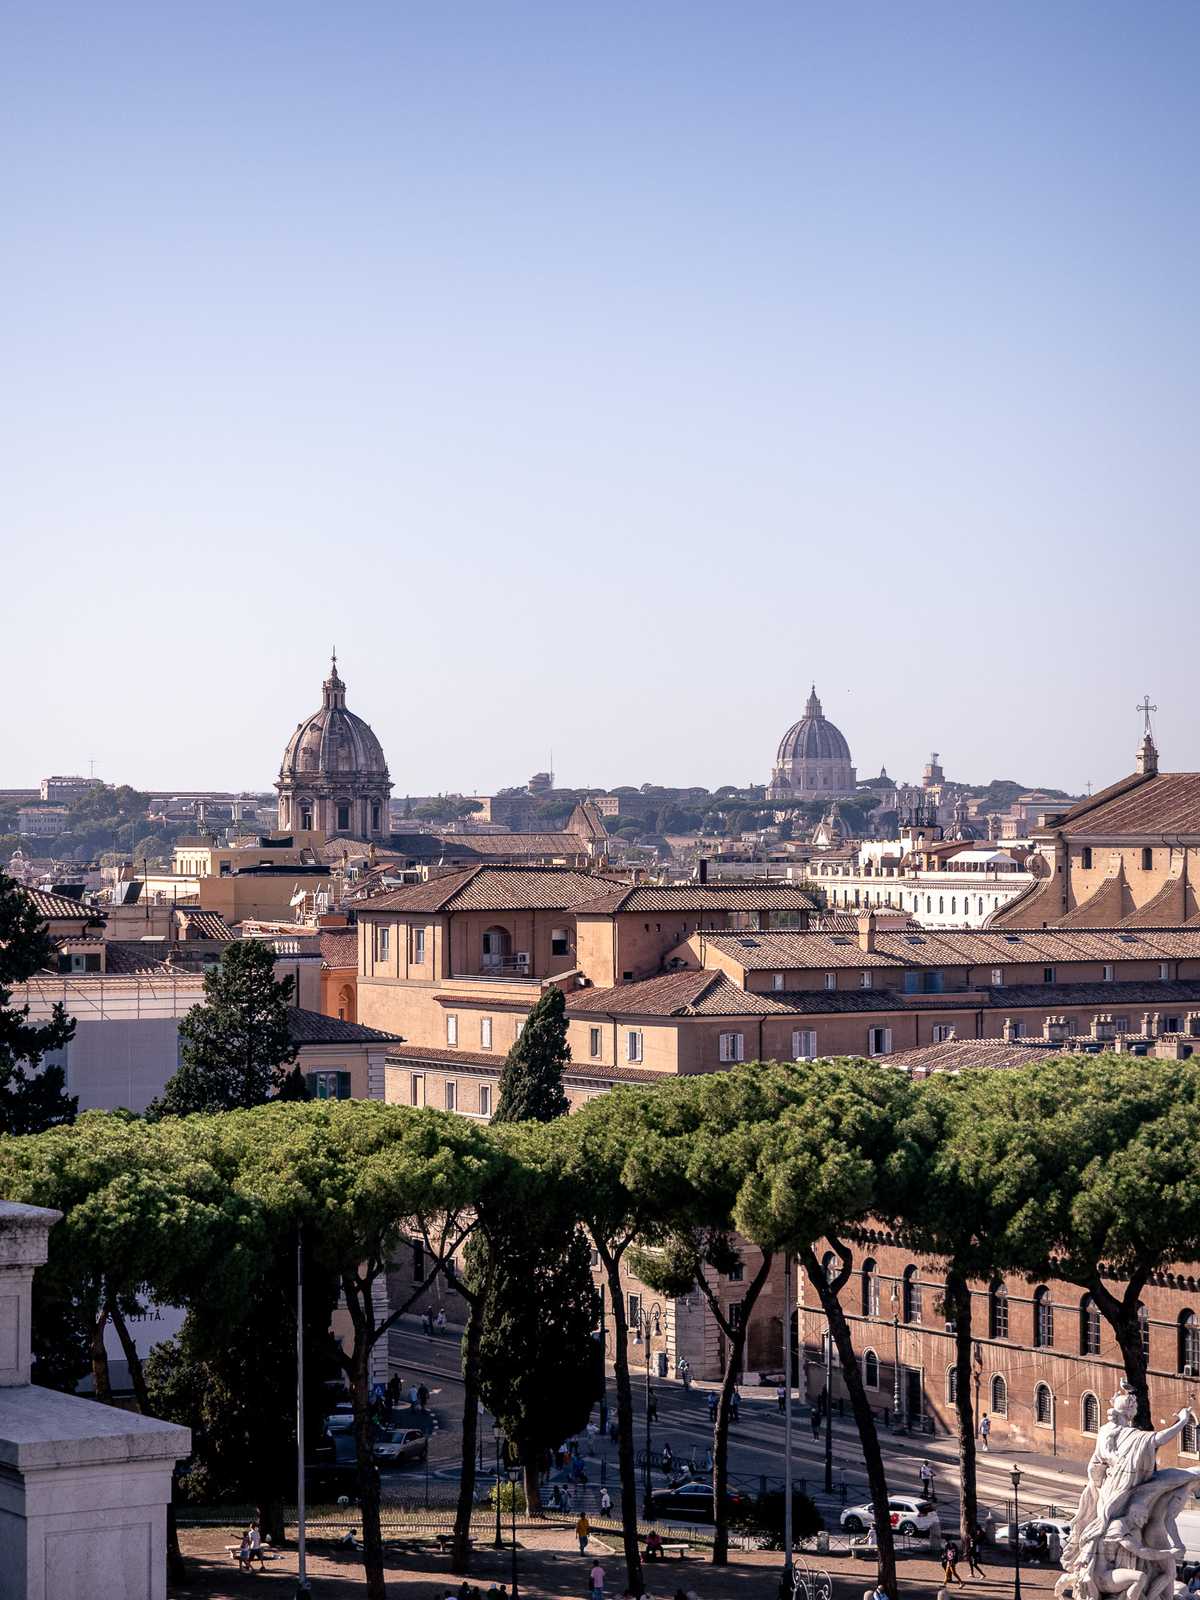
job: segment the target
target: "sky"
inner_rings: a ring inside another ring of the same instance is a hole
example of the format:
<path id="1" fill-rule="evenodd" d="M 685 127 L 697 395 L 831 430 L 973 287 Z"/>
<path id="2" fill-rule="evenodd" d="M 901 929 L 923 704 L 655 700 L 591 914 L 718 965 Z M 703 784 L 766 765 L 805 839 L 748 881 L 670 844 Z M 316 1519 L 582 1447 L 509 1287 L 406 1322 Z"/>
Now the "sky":
<path id="1" fill-rule="evenodd" d="M 350 703 L 381 736 L 397 793 L 490 792 L 553 764 L 563 785 L 761 783 L 813 680 L 863 774 L 913 777 L 936 748 L 951 778 L 1097 787 L 1131 770 L 1148 689 L 1164 769 L 1200 769 L 1194 606 L 1200 356 L 1197 328 L 1200 9 L 1192 0 L 1006 0 L 1006 4 L 670 0 L 597 6 L 515 0 L 154 4 L 13 0 L 0 11 L 0 520 L 6 557 L 0 661 L 8 691 L 0 786 L 74 771 L 155 787 L 266 787 L 295 723 L 315 709 L 334 643 Z"/>

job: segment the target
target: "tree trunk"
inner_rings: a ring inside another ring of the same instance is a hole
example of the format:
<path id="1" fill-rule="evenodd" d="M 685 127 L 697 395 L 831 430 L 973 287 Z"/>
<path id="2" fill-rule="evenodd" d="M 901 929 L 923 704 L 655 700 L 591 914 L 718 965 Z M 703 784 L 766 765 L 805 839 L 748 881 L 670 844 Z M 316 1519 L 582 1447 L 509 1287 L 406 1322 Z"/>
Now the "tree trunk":
<path id="1" fill-rule="evenodd" d="M 851 1255 L 837 1240 L 829 1238 L 843 1265 L 835 1282 L 830 1282 L 811 1245 L 805 1247 L 802 1256 L 806 1273 L 819 1298 L 838 1352 L 843 1378 L 850 1396 L 871 1493 L 878 1553 L 878 1576 L 888 1595 L 897 1600 L 895 1553 L 885 1472 L 877 1433 L 854 1350 L 850 1330 L 838 1296 L 839 1290 L 849 1278 Z"/>
<path id="2" fill-rule="evenodd" d="M 113 1398 L 108 1360 L 104 1337 L 108 1314 L 107 1307 L 102 1307 L 93 1321 L 90 1346 L 91 1362 L 95 1400 L 105 1404 L 113 1404 Z"/>
<path id="3" fill-rule="evenodd" d="M 728 1342 L 727 1361 L 714 1421 L 713 1466 L 713 1502 L 714 1534 L 712 1563 L 724 1566 L 728 1563 L 728 1437 L 732 1396 L 742 1364 L 752 1310 L 770 1273 L 772 1254 L 764 1253 L 761 1265 L 748 1286 L 742 1304 L 740 1324 L 735 1326 L 721 1309 L 718 1298 L 702 1275 L 697 1280 Z"/>
<path id="4" fill-rule="evenodd" d="M 633 1441 L 633 1408 L 627 1344 L 628 1328 L 624 1295 L 620 1279 L 620 1252 L 613 1253 L 602 1238 L 593 1236 L 605 1270 L 610 1294 L 614 1333 L 614 1374 L 617 1399 L 618 1434 L 618 1454 L 623 1545 L 628 1591 L 636 1597 L 644 1593 L 642 1563 L 638 1540 L 636 1464 Z"/>
<path id="5" fill-rule="evenodd" d="M 149 1396 L 142 1361 L 125 1319 L 115 1301 L 106 1306 L 105 1313 L 111 1319 L 129 1369 L 131 1383 L 138 1411 L 144 1415 L 151 1415 Z M 167 1526 L 167 1566 L 169 1578 L 176 1583 L 187 1582 L 188 1573 L 179 1543 L 174 1503 L 174 1477 L 172 1477 L 172 1498 L 168 1505 Z M 277 1535 L 272 1527 L 272 1539 L 280 1544 L 284 1536 L 282 1505 L 280 1501 Z M 264 1533 L 268 1530 L 259 1520 Z"/>
<path id="6" fill-rule="evenodd" d="M 380 1520 L 380 1499 L 377 1472 L 373 1458 L 370 1426 L 369 1359 L 371 1346 L 367 1329 L 356 1316 L 350 1375 L 362 1529 L 363 1558 L 367 1600 L 386 1600 Z M 369 1304 L 370 1286 L 363 1291 L 363 1298 Z"/>
<path id="7" fill-rule="evenodd" d="M 1148 1276 L 1146 1271 L 1140 1269 L 1128 1280 L 1122 1297 L 1118 1298 L 1109 1290 L 1097 1273 L 1091 1276 L 1086 1285 L 1103 1317 L 1109 1322 L 1121 1352 L 1126 1381 L 1134 1393 L 1137 1405 L 1135 1427 L 1149 1431 L 1153 1426 L 1148 1384 L 1147 1363 L 1143 1348 L 1137 1313 L 1141 1294 Z"/>
<path id="8" fill-rule="evenodd" d="M 454 1523 L 451 1570 L 459 1575 L 469 1573 L 471 1553 L 470 1533 L 475 1494 L 478 1439 L 479 1379 L 479 1349 L 482 1330 L 482 1295 L 477 1293 L 468 1300 L 468 1317 L 462 1342 L 462 1362 L 464 1395 L 459 1490 Z"/>
<path id="9" fill-rule="evenodd" d="M 539 1518 L 544 1515 L 542 1506 L 540 1482 L 542 1456 L 538 1448 L 525 1440 L 520 1446 L 523 1464 L 524 1487 L 526 1499 L 526 1516 Z"/>
<path id="10" fill-rule="evenodd" d="M 969 1285 L 961 1272 L 952 1266 L 946 1276 L 946 1306 L 955 1326 L 955 1379 L 959 1442 L 960 1478 L 960 1535 L 965 1542 L 972 1536 L 978 1521 L 977 1494 L 977 1458 L 975 1436 L 975 1409 L 971 1391 L 972 1369 L 972 1309 Z"/>

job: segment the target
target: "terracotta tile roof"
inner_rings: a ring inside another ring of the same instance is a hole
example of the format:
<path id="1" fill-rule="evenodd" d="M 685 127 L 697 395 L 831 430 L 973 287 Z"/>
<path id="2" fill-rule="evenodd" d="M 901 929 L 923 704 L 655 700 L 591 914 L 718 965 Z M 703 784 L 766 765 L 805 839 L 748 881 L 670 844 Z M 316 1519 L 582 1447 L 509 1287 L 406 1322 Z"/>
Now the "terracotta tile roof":
<path id="1" fill-rule="evenodd" d="M 1065 813 L 1057 827 L 1068 837 L 1160 836 L 1164 834 L 1200 835 L 1200 772 L 1163 773 L 1147 778 L 1134 775 L 1081 802 Z"/>
<path id="2" fill-rule="evenodd" d="M 313 1044 L 400 1043 L 400 1036 L 355 1023 L 351 1023 L 303 1008 L 289 1007 L 287 1013 L 289 1041 L 295 1045 Z"/>
<path id="3" fill-rule="evenodd" d="M 997 1040 L 951 1039 L 946 1041 L 892 1054 L 886 1058 L 886 1065 L 912 1072 L 957 1072 L 964 1069 L 984 1067 L 999 1069 L 1021 1067 L 1065 1052 L 1061 1046 L 1057 1047 L 1042 1040 L 1016 1041 Z"/>
<path id="4" fill-rule="evenodd" d="M 69 896 L 34 888 L 22 891 L 33 903 L 40 917 L 48 921 L 59 919 L 81 919 L 92 922 L 100 922 L 104 919 L 98 909 Z"/>
<path id="5" fill-rule="evenodd" d="M 357 969 L 358 953 L 358 939 L 356 927 L 322 929 L 319 938 L 319 945 L 323 966 L 333 969 L 351 968 Z"/>
<path id="6" fill-rule="evenodd" d="M 772 998 L 781 1003 L 780 1009 L 811 1015 L 877 1012 L 1015 1010 L 1032 1009 L 1044 1012 L 1072 1006 L 1089 1006 L 1105 1012 L 1125 1006 L 1136 1006 L 1153 1011 L 1200 1005 L 1200 979 L 1182 980 L 1102 983 L 1009 985 L 929 994 L 907 994 L 894 990 L 796 990 L 773 992 Z"/>
<path id="7" fill-rule="evenodd" d="M 186 907 L 179 907 L 177 913 L 186 926 L 188 938 L 233 942 L 234 935 L 230 927 L 219 913 Z"/>
<path id="8" fill-rule="evenodd" d="M 648 979 L 629 982 L 608 988 L 576 990 L 567 996 L 566 1007 L 568 1015 L 695 1016 L 753 1016 L 785 1013 L 791 1008 L 768 996 L 746 992 L 720 971 L 689 969 Z"/>
<path id="9" fill-rule="evenodd" d="M 1025 963 L 1051 965 L 1071 961 L 1103 962 L 1200 958 L 1200 928 L 1105 928 L 1069 929 L 1054 927 L 1010 930 L 937 930 L 913 928 L 903 932 L 877 932 L 874 953 L 862 950 L 854 936 L 822 932 L 732 933 L 720 932 L 705 934 L 705 942 L 750 970 L 779 969 L 825 970 L 862 967 L 927 968 L 958 966 L 1000 966 Z"/>
<path id="10" fill-rule="evenodd" d="M 581 870 L 553 867 L 481 865 L 372 897 L 358 904 L 360 916 L 380 911 L 537 910 L 570 910 L 596 898 L 610 898 L 614 880 Z"/>
<path id="11" fill-rule="evenodd" d="M 148 949 L 138 941 L 126 941 L 110 940 L 104 944 L 104 961 L 106 974 L 130 976 L 145 973 L 165 974 L 169 970 L 167 961 L 163 958 L 167 947 L 165 943 Z"/>
<path id="12" fill-rule="evenodd" d="M 465 839 L 474 854 L 484 857 L 565 856 L 586 856 L 591 854 L 586 837 L 576 832 L 518 833 L 472 834 Z M 458 841 L 447 839 L 448 846 Z"/>
<path id="13" fill-rule="evenodd" d="M 816 902 L 812 893 L 795 885 L 783 883 L 733 883 L 642 885 L 625 887 L 587 906 L 587 914 L 676 912 L 702 915 L 707 911 L 815 910 Z"/>
<path id="14" fill-rule="evenodd" d="M 401 1045 L 388 1049 L 386 1062 L 414 1063 L 457 1073 L 464 1072 L 498 1076 L 504 1065 L 505 1055 L 463 1050 L 440 1049 Z M 668 1074 L 650 1069 L 594 1063 L 583 1064 L 571 1062 L 564 1069 L 565 1082 L 618 1082 L 651 1083 L 661 1081 Z"/>

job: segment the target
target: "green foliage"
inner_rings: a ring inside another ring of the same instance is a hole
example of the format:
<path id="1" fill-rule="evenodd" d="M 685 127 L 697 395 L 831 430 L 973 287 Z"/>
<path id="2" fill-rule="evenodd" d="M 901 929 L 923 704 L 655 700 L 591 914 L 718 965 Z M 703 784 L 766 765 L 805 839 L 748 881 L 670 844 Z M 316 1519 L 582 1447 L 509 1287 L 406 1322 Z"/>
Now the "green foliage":
<path id="1" fill-rule="evenodd" d="M 497 1484 L 493 1484 L 488 1497 L 488 1503 L 494 1510 L 498 1496 L 502 1515 L 511 1515 L 515 1498 L 515 1508 L 517 1516 L 523 1516 L 527 1509 L 527 1504 L 525 1491 L 521 1483 L 506 1479 Z"/>
<path id="2" fill-rule="evenodd" d="M 786 1497 L 784 1491 L 766 1491 L 753 1499 L 740 1502 L 730 1510 L 729 1519 L 731 1527 L 739 1532 L 762 1540 L 764 1549 L 779 1550 L 784 1547 Z M 792 1511 L 792 1534 L 795 1541 L 810 1539 L 825 1528 L 824 1520 L 814 1502 L 805 1494 L 793 1490 Z"/>
<path id="3" fill-rule="evenodd" d="M 149 797 L 127 785 L 111 786 L 98 782 L 78 795 L 68 807 L 71 828 L 77 831 L 96 826 L 112 828 L 145 818 L 149 803 Z"/>
<path id="4" fill-rule="evenodd" d="M 173 855 L 173 845 L 164 838 L 155 834 L 149 834 L 137 840 L 132 847 L 131 855 L 135 863 L 145 863 L 151 866 L 162 866 L 169 863 Z"/>
<path id="5" fill-rule="evenodd" d="M 28 1007 L 12 1007 L 13 985 L 24 982 L 57 961 L 57 948 L 31 899 L 8 877 L 0 872 L 0 1134 L 28 1134 L 74 1119 L 78 1099 L 65 1093 L 65 1073 L 60 1066 L 41 1066 L 45 1053 L 65 1046 L 75 1034 L 75 1023 L 57 1002 L 48 1023 L 30 1023 Z"/>
<path id="6" fill-rule="evenodd" d="M 179 1024 L 182 1064 L 168 1082 L 162 1096 L 148 1110 L 152 1117 L 179 1116 L 260 1105 L 279 1089 L 297 1052 L 289 1038 L 288 1011 L 294 985 L 290 976 L 278 982 L 274 977 L 274 954 L 266 942 L 251 939 L 235 941 L 224 949 L 219 964 L 204 976 L 205 1004 L 191 1009 Z"/>
<path id="7" fill-rule="evenodd" d="M 564 1114 L 570 1105 L 562 1085 L 562 1069 L 570 1059 L 563 993 L 556 985 L 547 989 L 531 1011 L 521 1034 L 510 1049 L 500 1076 L 498 1101 L 493 1120 L 498 1123 L 535 1121 L 548 1122 Z"/>

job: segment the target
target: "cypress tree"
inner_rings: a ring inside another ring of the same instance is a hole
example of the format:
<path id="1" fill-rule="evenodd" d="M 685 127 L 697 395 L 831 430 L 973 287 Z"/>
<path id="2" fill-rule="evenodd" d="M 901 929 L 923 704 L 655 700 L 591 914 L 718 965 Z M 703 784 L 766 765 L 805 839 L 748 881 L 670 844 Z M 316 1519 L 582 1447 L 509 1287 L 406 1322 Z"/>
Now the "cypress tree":
<path id="1" fill-rule="evenodd" d="M 546 990 L 531 1012 L 521 1033 L 510 1050 L 500 1076 L 498 1102 L 493 1122 L 549 1122 L 566 1113 L 570 1105 L 562 1085 L 562 1070 L 570 1059 L 563 993 L 556 985 Z"/>

